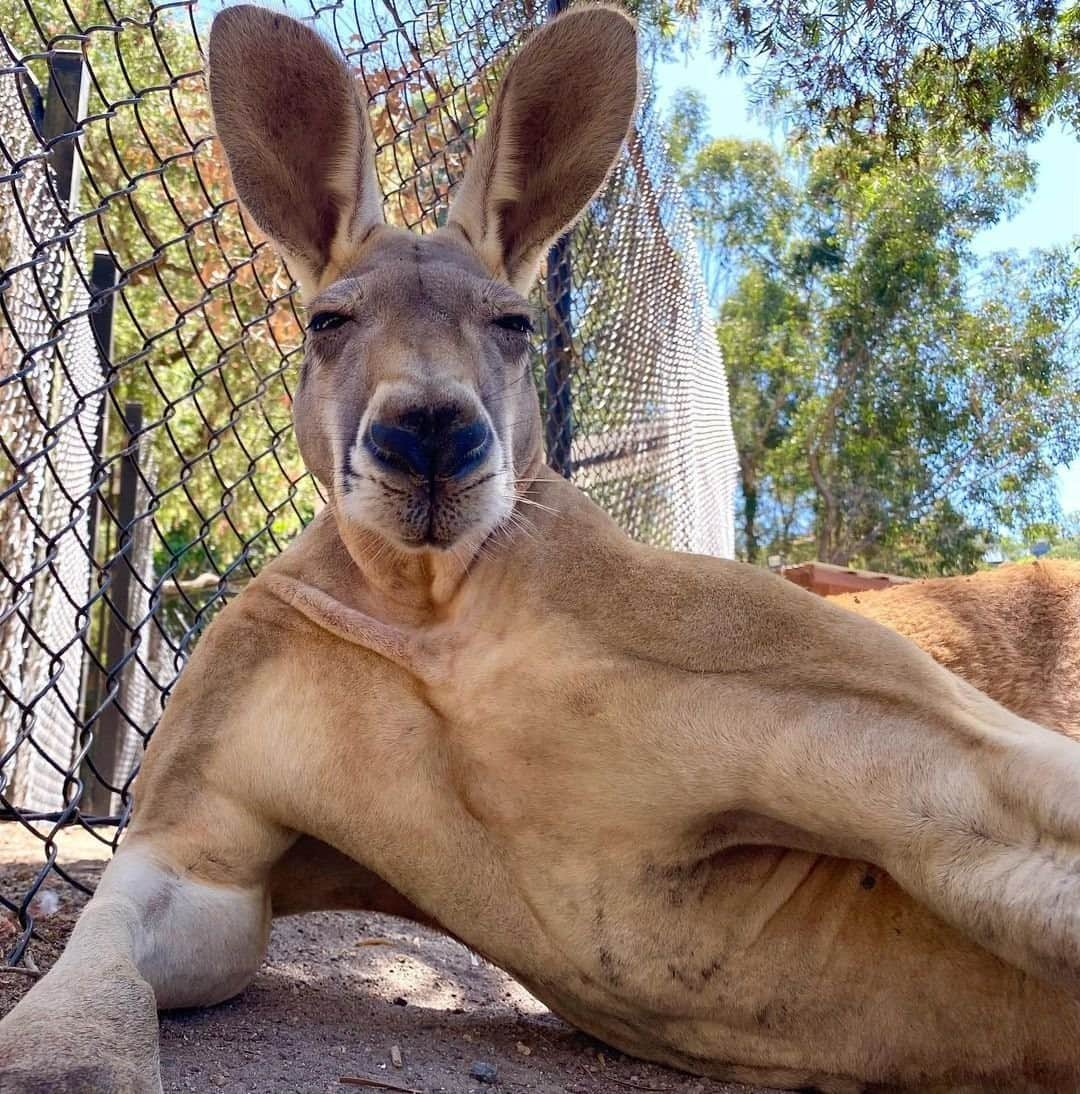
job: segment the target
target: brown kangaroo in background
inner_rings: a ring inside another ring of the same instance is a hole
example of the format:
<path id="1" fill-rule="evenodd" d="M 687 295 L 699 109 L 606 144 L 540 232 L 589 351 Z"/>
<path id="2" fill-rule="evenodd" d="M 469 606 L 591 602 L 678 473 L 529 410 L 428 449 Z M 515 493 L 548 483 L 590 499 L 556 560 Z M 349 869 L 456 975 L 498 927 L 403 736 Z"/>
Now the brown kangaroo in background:
<path id="1" fill-rule="evenodd" d="M 566 1020 L 624 1051 L 705 1076 L 823 1090 L 1076 1090 L 1080 1082 L 1080 751 L 1071 740 L 1009 712 L 894 633 L 748 565 L 642 547 L 543 462 L 538 401 L 529 373 L 527 293 L 549 244 L 590 202 L 618 154 L 638 97 L 634 26 L 603 6 L 574 9 L 536 31 L 510 65 L 445 227 L 423 238 L 383 224 L 365 113 L 345 64 L 315 32 L 280 14 L 245 6 L 220 13 L 210 34 L 209 81 L 216 121 L 241 201 L 281 252 L 309 302 L 310 327 L 293 410 L 301 452 L 332 502 L 220 615 L 197 645 L 150 744 L 135 790 L 135 819 L 58 962 L 0 1024 L 0 1091 L 160 1091 L 155 1008 L 209 1005 L 241 991 L 261 965 L 272 915 L 341 905 L 391 911 L 440 926 L 503 968 Z"/>
<path id="2" fill-rule="evenodd" d="M 1009 565 L 963 577 L 943 578 L 835 597 L 831 601 L 888 626 L 913 641 L 945 666 L 1015 713 L 1075 738 L 1080 738 L 1080 562 L 1054 561 Z"/>

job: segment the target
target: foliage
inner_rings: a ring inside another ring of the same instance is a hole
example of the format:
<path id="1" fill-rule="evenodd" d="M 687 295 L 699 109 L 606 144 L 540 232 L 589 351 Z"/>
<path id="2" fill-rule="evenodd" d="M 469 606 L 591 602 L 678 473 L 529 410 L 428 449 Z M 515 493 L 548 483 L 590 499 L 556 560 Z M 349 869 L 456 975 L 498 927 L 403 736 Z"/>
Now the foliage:
<path id="1" fill-rule="evenodd" d="M 1004 534 L 996 546 L 1001 561 L 1022 561 L 1038 557 L 1043 558 L 1080 561 L 1080 510 L 1065 515 L 1058 523 L 1036 525 L 1025 529 L 1022 535 Z"/>
<path id="2" fill-rule="evenodd" d="M 773 0 L 644 0 L 640 7 L 644 25 L 652 30 L 652 41 L 669 52 L 706 33 L 720 68 L 734 66 L 751 75 L 756 102 L 786 116 L 797 130 L 816 139 L 870 139 L 895 152 L 918 153 L 932 132 L 934 144 L 970 147 L 990 140 L 1003 147 L 1038 135 L 1048 121 L 1057 119 L 1080 133 L 1080 7 L 1066 0 L 834 0 L 810 3 Z"/>
<path id="3" fill-rule="evenodd" d="M 980 268 L 970 249 L 971 237 L 1006 213 L 1032 180 L 1022 155 L 925 148 L 918 162 L 896 159 L 884 141 L 802 146 L 783 154 L 764 143 L 705 139 L 693 98 L 682 102 L 670 121 L 719 313 L 718 331 L 729 373 L 742 480 L 741 536 L 746 557 L 755 561 L 765 552 L 910 573 L 971 570 L 1000 526 L 1018 527 L 1055 516 L 1052 468 L 1080 453 L 1080 410 L 1075 325 L 1080 314 L 1080 286 L 1068 252 L 1038 252 L 1025 261 L 1003 254 Z"/>

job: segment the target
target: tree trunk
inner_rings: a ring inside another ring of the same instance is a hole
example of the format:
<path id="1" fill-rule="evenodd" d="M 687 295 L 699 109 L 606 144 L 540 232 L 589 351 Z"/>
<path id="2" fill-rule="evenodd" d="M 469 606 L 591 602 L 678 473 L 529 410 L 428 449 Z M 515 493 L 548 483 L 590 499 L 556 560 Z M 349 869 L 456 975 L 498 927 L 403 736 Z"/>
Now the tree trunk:
<path id="1" fill-rule="evenodd" d="M 752 564 L 757 562 L 760 552 L 756 526 L 756 516 L 758 505 L 758 488 L 755 470 L 749 463 L 740 460 L 742 494 L 743 498 L 743 515 L 746 561 Z"/>

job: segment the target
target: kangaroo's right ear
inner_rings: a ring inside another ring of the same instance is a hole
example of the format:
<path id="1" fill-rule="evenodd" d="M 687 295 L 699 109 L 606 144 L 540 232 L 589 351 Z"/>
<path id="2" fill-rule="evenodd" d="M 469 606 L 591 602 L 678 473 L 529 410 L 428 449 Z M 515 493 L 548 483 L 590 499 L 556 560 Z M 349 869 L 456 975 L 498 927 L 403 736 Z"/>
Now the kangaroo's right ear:
<path id="1" fill-rule="evenodd" d="M 528 293 L 548 245 L 578 217 L 597 192 L 617 158 L 632 121 L 638 94 L 636 26 L 622 11 L 602 6 L 585 5 L 572 8 L 534 31 L 506 69 L 485 128 L 449 212 L 448 223 L 455 225 L 494 277 L 504 278 L 522 293 Z"/>
<path id="2" fill-rule="evenodd" d="M 215 123 L 239 197 L 255 222 L 275 244 L 307 299 L 344 272 L 370 230 L 383 222 L 381 197 L 374 169 L 373 145 L 364 104 L 358 98 L 355 81 L 341 58 L 310 28 L 286 16 L 253 6 L 241 5 L 225 9 L 215 17 L 210 33 L 208 54 L 209 88 Z"/>

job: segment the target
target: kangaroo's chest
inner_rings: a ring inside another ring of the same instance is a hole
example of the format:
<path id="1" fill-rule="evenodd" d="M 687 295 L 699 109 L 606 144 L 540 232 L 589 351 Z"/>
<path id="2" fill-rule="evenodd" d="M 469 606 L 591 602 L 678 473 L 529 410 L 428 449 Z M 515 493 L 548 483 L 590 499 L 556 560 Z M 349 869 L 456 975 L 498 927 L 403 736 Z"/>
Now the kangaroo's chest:
<path id="1" fill-rule="evenodd" d="M 811 858 L 770 848 L 741 848 L 706 824 L 689 824 L 670 751 L 684 747 L 677 726 L 686 697 L 679 686 L 602 654 L 589 658 L 552 651 L 543 670 L 505 655 L 496 644 L 457 664 L 452 679 L 433 688 L 366 660 L 326 674 L 350 680 L 350 703 L 312 711 L 308 777 L 318 789 L 306 824 L 313 834 L 352 855 L 448 930 L 512 974 L 563 1017 L 613 1044 L 682 1062 L 675 1049 L 700 1036 L 702 1048 L 716 1037 L 716 1023 L 741 1022 L 769 988 L 751 943 L 773 910 L 803 883 Z M 372 702 L 357 705 L 361 691 Z"/>
<path id="2" fill-rule="evenodd" d="M 381 705 L 377 726 L 368 729 L 369 747 L 356 772 L 374 798 L 368 817 L 357 822 L 355 854 L 454 932 L 543 991 L 546 980 L 602 1007 L 668 1008 L 685 999 L 689 984 L 706 989 L 731 938 L 729 911 L 745 887 L 770 868 L 762 853 L 738 863 L 726 862 L 697 826 L 689 825 L 670 750 L 681 748 L 677 725 L 684 696 L 675 682 L 649 677 L 649 670 L 603 653 L 533 646 L 531 657 L 515 658 L 495 640 L 455 660 L 452 675 L 438 685 L 405 688 Z"/>

